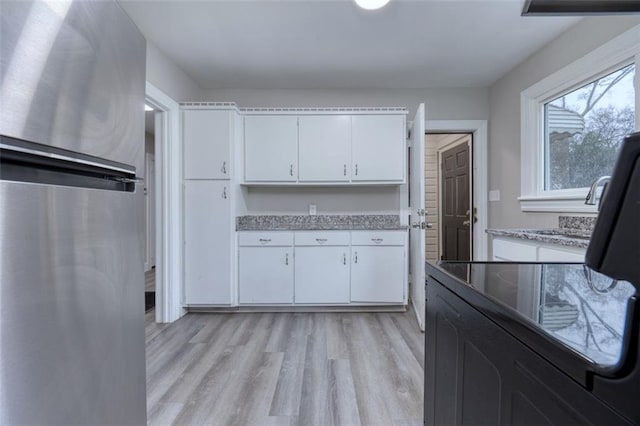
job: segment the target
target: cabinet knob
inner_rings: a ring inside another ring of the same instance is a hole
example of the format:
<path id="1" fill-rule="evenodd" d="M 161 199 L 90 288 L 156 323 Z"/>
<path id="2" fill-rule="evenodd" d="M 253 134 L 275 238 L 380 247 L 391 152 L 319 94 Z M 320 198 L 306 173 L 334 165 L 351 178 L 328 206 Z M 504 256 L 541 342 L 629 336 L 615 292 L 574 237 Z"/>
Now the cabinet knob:
<path id="1" fill-rule="evenodd" d="M 291 163 L 290 168 L 290 176 L 293 176 L 293 166 Z"/>
<path id="2" fill-rule="evenodd" d="M 358 256 L 357 252 L 358 251 L 354 252 L 354 263 L 356 263 L 357 265 L 358 261 Z"/>
<path id="3" fill-rule="evenodd" d="M 344 164 L 343 173 L 344 176 L 348 175 L 347 174 L 347 166 L 348 165 Z"/>
<path id="4" fill-rule="evenodd" d="M 346 262 L 346 253 L 344 253 L 343 256 L 343 265 L 344 265 L 348 264 Z"/>
<path id="5" fill-rule="evenodd" d="M 228 198 L 227 193 L 226 189 L 227 191 L 226 185 L 223 189 L 222 197 L 223 199 L 227 199 Z"/>
<path id="6" fill-rule="evenodd" d="M 358 164 L 355 164 L 355 174 L 357 177 L 358 173 Z"/>
<path id="7" fill-rule="evenodd" d="M 223 174 L 227 174 L 227 172 L 226 161 L 223 161 L 222 168 L 221 170 Z"/>
<path id="8" fill-rule="evenodd" d="M 289 263 L 289 257 L 288 253 L 286 253 L 285 258 L 285 265 L 287 265 L 288 267 Z"/>

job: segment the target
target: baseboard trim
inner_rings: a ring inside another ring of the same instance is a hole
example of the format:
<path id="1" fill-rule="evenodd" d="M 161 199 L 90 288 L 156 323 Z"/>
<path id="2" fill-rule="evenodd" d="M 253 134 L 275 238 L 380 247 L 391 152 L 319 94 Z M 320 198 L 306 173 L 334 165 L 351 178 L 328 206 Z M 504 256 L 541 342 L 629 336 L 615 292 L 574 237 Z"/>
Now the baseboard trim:
<path id="1" fill-rule="evenodd" d="M 189 313 L 283 313 L 329 313 L 333 312 L 342 313 L 387 312 L 405 312 L 409 309 L 407 305 L 392 305 L 390 306 L 325 306 L 321 307 L 311 306 L 304 306 L 290 307 L 292 306 L 272 307 L 256 306 L 226 307 L 204 306 L 200 307 L 190 306 L 185 307 Z"/>

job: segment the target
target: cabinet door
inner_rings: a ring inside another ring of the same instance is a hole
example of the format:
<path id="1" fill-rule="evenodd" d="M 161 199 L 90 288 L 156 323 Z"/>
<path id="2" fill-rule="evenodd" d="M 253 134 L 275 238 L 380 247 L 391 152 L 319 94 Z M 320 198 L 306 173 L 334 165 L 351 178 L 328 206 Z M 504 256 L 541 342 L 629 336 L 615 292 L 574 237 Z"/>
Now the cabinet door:
<path id="1" fill-rule="evenodd" d="M 538 250 L 538 262 L 575 262 L 584 263 L 585 257 L 585 250 L 576 248 L 572 249 L 568 248 L 567 249 L 545 246 L 541 246 Z"/>
<path id="2" fill-rule="evenodd" d="M 240 247 L 239 252 L 239 303 L 244 304 L 293 304 L 293 249 L 289 247 Z"/>
<path id="3" fill-rule="evenodd" d="M 351 116 L 343 115 L 328 115 L 324 116 L 299 116 L 299 181 L 350 181 Z"/>
<path id="4" fill-rule="evenodd" d="M 212 304 L 222 304 L 227 305 L 231 303 L 231 239 L 232 235 L 231 216 L 228 181 L 185 181 L 184 193 L 185 273 L 185 301 L 187 305 Z"/>
<path id="5" fill-rule="evenodd" d="M 330 304 L 349 303 L 350 298 L 349 283 L 349 246 L 341 246 L 337 247 L 296 247 L 295 252 L 295 303 Z"/>
<path id="6" fill-rule="evenodd" d="M 297 168 L 298 150 L 298 129 L 296 116 L 245 116 L 245 181 L 262 182 L 279 182 L 296 181 L 298 172 Z"/>
<path id="7" fill-rule="evenodd" d="M 351 302 L 378 302 L 403 303 L 405 269 L 405 247 L 383 246 L 352 246 L 351 280 Z"/>
<path id="8" fill-rule="evenodd" d="M 184 179 L 230 179 L 231 167 L 230 156 L 232 112 L 219 110 L 184 110 L 182 114 L 183 120 L 184 172 Z"/>
<path id="9" fill-rule="evenodd" d="M 402 182 L 405 178 L 406 149 L 405 124 L 405 116 L 395 115 L 390 116 L 368 115 L 357 115 L 352 117 L 352 169 L 351 177 L 353 181 L 389 181 Z"/>
<path id="10" fill-rule="evenodd" d="M 504 239 L 502 238 L 493 238 L 493 261 L 530 261 L 534 262 L 537 261 L 537 246 L 533 243 L 519 242 L 511 238 Z"/>

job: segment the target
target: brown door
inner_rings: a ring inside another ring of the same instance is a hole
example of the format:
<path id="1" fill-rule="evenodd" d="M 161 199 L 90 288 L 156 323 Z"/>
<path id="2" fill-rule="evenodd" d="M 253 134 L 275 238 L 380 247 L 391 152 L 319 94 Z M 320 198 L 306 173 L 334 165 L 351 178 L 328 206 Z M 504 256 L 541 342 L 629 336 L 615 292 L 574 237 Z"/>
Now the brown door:
<path id="1" fill-rule="evenodd" d="M 470 211 L 470 189 L 471 185 L 470 166 L 470 151 L 468 143 L 463 143 L 442 153 L 441 157 L 442 185 L 442 205 L 441 210 L 443 238 L 443 260 L 471 260 L 471 237 L 472 227 Z"/>

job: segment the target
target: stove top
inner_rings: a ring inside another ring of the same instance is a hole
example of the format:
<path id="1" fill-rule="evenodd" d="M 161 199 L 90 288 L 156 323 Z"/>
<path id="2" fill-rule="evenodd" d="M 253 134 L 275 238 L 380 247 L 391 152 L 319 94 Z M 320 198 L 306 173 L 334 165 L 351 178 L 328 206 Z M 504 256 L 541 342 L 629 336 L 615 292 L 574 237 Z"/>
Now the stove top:
<path id="1" fill-rule="evenodd" d="M 628 301 L 636 292 L 635 287 L 627 281 L 616 281 L 581 264 L 525 263 L 441 262 L 438 266 L 488 298 L 507 308 L 559 342 L 569 347 L 592 363 L 603 367 L 617 365 L 624 349 L 627 314 Z"/>

